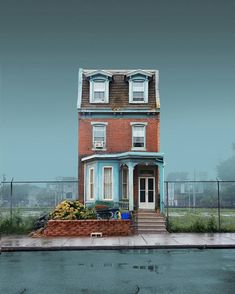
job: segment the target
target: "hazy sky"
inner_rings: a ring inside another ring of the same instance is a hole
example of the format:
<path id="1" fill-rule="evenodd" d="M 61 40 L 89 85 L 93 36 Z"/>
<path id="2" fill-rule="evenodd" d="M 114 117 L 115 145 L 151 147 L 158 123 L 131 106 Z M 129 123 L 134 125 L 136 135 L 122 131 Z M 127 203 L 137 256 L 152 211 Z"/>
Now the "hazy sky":
<path id="1" fill-rule="evenodd" d="M 232 155 L 231 145 L 235 140 L 235 1 L 218 0 L 148 0 L 142 1 L 102 0 L 98 1 L 84 0 L 45 1 L 21 0 L 0 0 L 0 144 L 1 148 L 0 175 L 5 173 L 8 180 L 12 177 L 19 180 L 28 179 L 53 179 L 57 176 L 77 176 L 77 113 L 76 109 L 78 68 L 151 68 L 160 70 L 161 124 L 161 151 L 165 153 L 167 173 L 171 171 L 207 171 L 210 177 L 215 177 L 216 163 Z"/>

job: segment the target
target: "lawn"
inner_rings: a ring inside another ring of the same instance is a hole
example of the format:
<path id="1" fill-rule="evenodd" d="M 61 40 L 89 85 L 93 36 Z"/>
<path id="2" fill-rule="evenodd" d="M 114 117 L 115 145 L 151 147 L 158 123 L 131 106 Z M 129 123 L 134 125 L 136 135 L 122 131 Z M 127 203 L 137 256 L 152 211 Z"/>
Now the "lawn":
<path id="1" fill-rule="evenodd" d="M 168 225 L 169 223 L 168 229 L 173 232 L 202 232 L 219 231 L 219 223 L 218 210 L 215 208 L 169 208 L 168 214 L 169 216 L 168 221 Z M 235 209 L 226 209 L 222 208 L 220 211 L 220 230 L 223 232 L 235 232 Z"/>

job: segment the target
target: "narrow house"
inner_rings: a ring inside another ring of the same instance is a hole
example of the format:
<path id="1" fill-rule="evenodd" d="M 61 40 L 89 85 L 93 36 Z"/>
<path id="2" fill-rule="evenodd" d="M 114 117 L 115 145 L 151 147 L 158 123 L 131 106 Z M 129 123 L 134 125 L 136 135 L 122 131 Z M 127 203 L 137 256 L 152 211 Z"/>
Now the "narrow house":
<path id="1" fill-rule="evenodd" d="M 156 70 L 101 70 L 79 69 L 78 82 L 78 99 L 77 103 L 78 117 L 78 161 L 79 199 L 86 204 L 97 201 L 111 201 L 117 205 L 125 204 L 130 211 L 137 210 L 152 211 L 158 208 L 163 213 L 164 205 L 163 201 L 164 187 L 164 157 L 160 150 L 160 104 L 158 82 L 160 73 Z"/>

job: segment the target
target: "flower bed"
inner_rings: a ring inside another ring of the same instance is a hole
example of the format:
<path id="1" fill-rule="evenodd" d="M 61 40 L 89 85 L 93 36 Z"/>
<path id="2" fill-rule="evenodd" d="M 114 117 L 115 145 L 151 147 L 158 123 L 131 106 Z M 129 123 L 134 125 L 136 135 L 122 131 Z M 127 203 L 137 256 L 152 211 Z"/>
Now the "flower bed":
<path id="1" fill-rule="evenodd" d="M 124 220 L 118 219 L 120 220 L 49 220 L 47 226 L 44 231 L 44 236 L 90 236 L 91 233 L 97 232 L 101 232 L 103 236 L 127 236 L 133 234 L 132 224 L 132 220 Z"/>
<path id="2" fill-rule="evenodd" d="M 91 208 L 86 207 L 78 201 L 64 201 L 59 204 L 56 207 L 49 217 L 50 219 L 47 223 L 46 227 L 43 231 L 44 236 L 90 236 L 91 233 L 102 233 L 103 236 L 125 236 L 133 234 L 133 228 L 131 220 L 116 219 L 97 219 L 97 214 L 95 210 Z"/>

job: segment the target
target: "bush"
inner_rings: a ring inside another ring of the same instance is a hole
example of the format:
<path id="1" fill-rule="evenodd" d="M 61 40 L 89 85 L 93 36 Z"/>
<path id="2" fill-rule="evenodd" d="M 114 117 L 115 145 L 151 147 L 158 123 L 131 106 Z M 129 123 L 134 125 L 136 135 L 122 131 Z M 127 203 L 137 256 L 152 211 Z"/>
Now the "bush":
<path id="1" fill-rule="evenodd" d="M 207 227 L 205 222 L 202 218 L 198 218 L 198 220 L 197 218 L 193 224 L 192 223 L 191 230 L 193 232 L 198 232 L 202 233 L 207 231 Z"/>
<path id="2" fill-rule="evenodd" d="M 207 231 L 210 232 L 217 232 L 217 226 L 215 216 L 211 215 L 208 221 L 207 226 Z"/>
<path id="3" fill-rule="evenodd" d="M 10 216 L 4 217 L 0 216 L 0 234 L 27 234 L 32 230 L 34 222 L 35 222 L 35 217 L 30 216 L 24 217 L 21 215 L 20 215 L 18 211 L 14 212 L 11 220 Z"/>
<path id="4" fill-rule="evenodd" d="M 90 208 L 86 208 L 83 204 L 78 201 L 71 201 L 65 200 L 56 206 L 55 210 L 50 214 L 50 219 L 59 220 L 68 220 L 91 219 L 95 219 L 97 218 L 96 214 L 94 210 Z"/>

